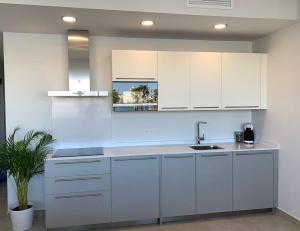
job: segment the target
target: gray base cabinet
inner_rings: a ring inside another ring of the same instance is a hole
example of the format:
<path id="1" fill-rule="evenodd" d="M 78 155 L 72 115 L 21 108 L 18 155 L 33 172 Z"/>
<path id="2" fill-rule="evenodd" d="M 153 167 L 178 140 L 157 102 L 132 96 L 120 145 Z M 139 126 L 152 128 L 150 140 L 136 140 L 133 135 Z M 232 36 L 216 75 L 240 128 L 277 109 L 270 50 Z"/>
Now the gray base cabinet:
<path id="1" fill-rule="evenodd" d="M 203 214 L 232 211 L 232 153 L 208 153 L 206 154 L 198 154 L 196 158 L 196 163 L 197 205 L 197 214 Z"/>
<path id="2" fill-rule="evenodd" d="M 112 221 L 127 221 L 148 219 L 159 218 L 159 156 L 135 156 L 133 157 L 127 157 L 113 158 L 111 159 L 112 173 Z"/>
<path id="3" fill-rule="evenodd" d="M 274 195 L 277 189 L 275 189 L 274 184 L 274 155 L 272 151 L 265 151 L 263 152 L 248 152 L 234 153 L 233 160 L 233 206 L 235 211 L 244 210 L 261 209 L 274 207 Z"/>
<path id="4" fill-rule="evenodd" d="M 184 155 L 178 154 L 176 155 L 166 155 L 162 157 L 161 194 L 161 207 L 162 217 L 167 217 L 189 215 L 195 214 L 196 210 L 195 179 L 195 154 Z"/>
<path id="5" fill-rule="evenodd" d="M 47 227 L 50 228 L 86 225 L 110 222 L 111 210 L 111 191 L 100 191 L 98 192 L 72 193 L 67 194 L 53 195 L 48 195 L 46 198 L 46 207 Z"/>
<path id="6" fill-rule="evenodd" d="M 272 208 L 276 208 L 278 201 L 278 151 L 252 151 L 228 152 L 220 150 L 206 153 L 139 156 L 102 158 L 97 157 L 68 159 L 55 159 L 46 161 L 45 172 L 46 228 L 57 228 L 69 226 L 75 226 L 113 222 L 121 222 L 145 220 L 189 215 Z"/>
<path id="7" fill-rule="evenodd" d="M 111 186 L 110 181 L 111 175 L 110 162 L 110 158 L 96 158 L 68 159 L 57 159 L 46 161 L 45 170 L 45 184 L 46 228 L 57 228 L 71 226 L 75 226 L 95 224 L 111 222 Z"/>

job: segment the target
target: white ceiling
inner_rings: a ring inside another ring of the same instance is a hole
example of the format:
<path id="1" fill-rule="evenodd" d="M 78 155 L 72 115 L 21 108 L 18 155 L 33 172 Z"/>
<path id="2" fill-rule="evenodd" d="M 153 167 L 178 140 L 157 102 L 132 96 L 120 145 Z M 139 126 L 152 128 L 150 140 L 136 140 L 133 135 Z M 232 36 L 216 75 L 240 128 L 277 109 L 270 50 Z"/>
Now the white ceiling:
<path id="1" fill-rule="evenodd" d="M 289 19 L 294 20 L 298 19 L 298 0 L 233 0 L 233 8 L 229 10 L 227 9 L 217 9 L 197 7 L 187 7 L 187 0 L 0 0 L 0 3 L 28 5 L 49 6 L 66 7 L 88 9 L 116 10 L 125 11 L 149 12 L 156 13 L 181 14 L 188 15 L 197 15 L 214 16 L 233 17 L 256 18 L 275 19 Z"/>
<path id="2" fill-rule="evenodd" d="M 296 22 L 296 20 L 268 19 L 228 17 L 223 17 L 175 14 L 153 13 L 141 12 L 119 11 L 92 9 L 67 8 L 61 7 L 18 5 L 0 4 L 0 31 L 9 32 L 42 33 L 64 34 L 69 29 L 80 29 L 89 30 L 91 35 L 112 36 L 137 37 L 174 38 L 199 39 L 232 40 L 244 40 L 251 41 L 271 33 Z M 73 24 L 69 24 L 63 23 L 60 18 L 64 15 L 74 15 L 79 19 L 77 23 Z M 143 19 L 153 19 L 155 22 L 155 26 L 151 28 L 144 28 L 138 23 Z M 231 24 L 229 28 L 223 31 L 216 31 L 212 28 L 214 24 L 219 22 Z"/>

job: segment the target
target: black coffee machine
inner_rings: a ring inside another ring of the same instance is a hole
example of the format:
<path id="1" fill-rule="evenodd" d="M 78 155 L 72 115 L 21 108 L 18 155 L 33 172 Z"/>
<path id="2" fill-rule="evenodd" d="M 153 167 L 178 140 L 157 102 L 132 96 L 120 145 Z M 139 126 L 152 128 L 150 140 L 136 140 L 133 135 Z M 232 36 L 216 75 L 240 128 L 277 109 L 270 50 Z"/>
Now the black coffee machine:
<path id="1" fill-rule="evenodd" d="M 243 125 L 244 133 L 244 143 L 247 144 L 254 144 L 255 135 L 253 125 L 251 123 L 247 123 Z"/>

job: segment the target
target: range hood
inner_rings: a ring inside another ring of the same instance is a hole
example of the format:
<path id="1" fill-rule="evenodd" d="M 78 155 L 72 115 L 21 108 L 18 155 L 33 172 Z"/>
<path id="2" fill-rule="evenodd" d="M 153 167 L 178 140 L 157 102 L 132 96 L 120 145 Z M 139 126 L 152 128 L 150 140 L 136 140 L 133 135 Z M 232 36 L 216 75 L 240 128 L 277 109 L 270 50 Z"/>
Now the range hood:
<path id="1" fill-rule="evenodd" d="M 90 78 L 89 55 L 89 35 L 88 31 L 80 30 L 72 30 L 68 32 L 68 48 L 69 70 L 69 79 L 68 77 L 69 85 L 69 91 L 48 91 L 48 96 L 61 97 L 93 97 L 108 96 L 108 91 L 90 91 Z"/>

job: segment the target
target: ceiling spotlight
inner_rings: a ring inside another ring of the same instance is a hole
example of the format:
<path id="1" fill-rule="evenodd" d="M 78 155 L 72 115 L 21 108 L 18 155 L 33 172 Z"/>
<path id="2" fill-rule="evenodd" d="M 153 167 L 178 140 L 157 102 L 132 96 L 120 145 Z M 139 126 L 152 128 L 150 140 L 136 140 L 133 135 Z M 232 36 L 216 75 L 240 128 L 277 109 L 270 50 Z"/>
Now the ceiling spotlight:
<path id="1" fill-rule="evenodd" d="M 77 18 L 76 18 L 72 16 L 63 16 L 62 19 L 63 21 L 69 23 L 73 23 L 77 21 Z"/>
<path id="2" fill-rule="evenodd" d="M 154 25 L 154 21 L 150 20 L 144 20 L 139 23 L 143 26 L 150 27 L 148 26 L 153 26 Z"/>
<path id="3" fill-rule="evenodd" d="M 228 24 L 216 24 L 215 26 L 214 24 L 214 29 L 219 30 L 220 30 L 224 29 L 228 27 Z"/>

